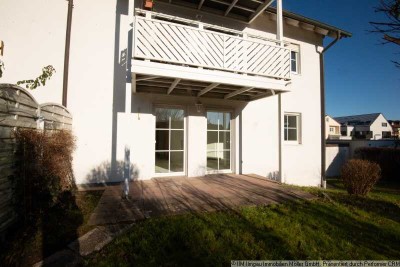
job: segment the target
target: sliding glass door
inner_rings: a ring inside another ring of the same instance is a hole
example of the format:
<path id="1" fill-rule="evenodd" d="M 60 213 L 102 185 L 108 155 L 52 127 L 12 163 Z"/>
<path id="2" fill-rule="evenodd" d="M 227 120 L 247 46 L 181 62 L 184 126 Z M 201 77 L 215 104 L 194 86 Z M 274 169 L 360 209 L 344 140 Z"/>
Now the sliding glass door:
<path id="1" fill-rule="evenodd" d="M 156 108 L 155 111 L 156 120 L 155 161 L 155 173 L 160 176 L 165 175 L 184 175 L 185 139 L 184 110 L 175 108 Z"/>
<path id="2" fill-rule="evenodd" d="M 207 171 L 211 173 L 226 172 L 231 171 L 231 114 L 228 112 L 224 112 L 208 111 L 207 114 Z"/>

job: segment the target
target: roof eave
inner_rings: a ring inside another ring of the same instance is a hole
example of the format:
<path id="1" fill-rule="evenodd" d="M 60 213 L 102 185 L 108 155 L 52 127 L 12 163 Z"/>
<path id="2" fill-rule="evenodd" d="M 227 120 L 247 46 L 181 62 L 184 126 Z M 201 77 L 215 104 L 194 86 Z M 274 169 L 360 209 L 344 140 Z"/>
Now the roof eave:
<path id="1" fill-rule="evenodd" d="M 352 33 L 351 33 L 347 31 L 327 24 L 313 19 L 308 18 L 304 16 L 300 15 L 284 10 L 283 11 L 283 17 L 289 18 L 290 19 L 297 20 L 304 23 L 310 24 L 315 26 L 330 31 L 327 35 L 332 37 L 336 37 L 339 32 L 340 34 L 340 38 L 345 38 L 352 37 Z M 266 10 L 267 13 L 271 13 L 276 14 L 276 8 L 272 7 L 268 7 Z"/>

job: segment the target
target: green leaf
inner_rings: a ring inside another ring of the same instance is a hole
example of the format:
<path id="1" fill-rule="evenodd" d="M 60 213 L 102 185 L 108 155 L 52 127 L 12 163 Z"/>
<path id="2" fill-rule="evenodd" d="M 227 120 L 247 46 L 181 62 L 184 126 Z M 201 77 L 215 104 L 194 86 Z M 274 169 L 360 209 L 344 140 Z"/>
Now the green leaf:
<path id="1" fill-rule="evenodd" d="M 32 90 L 42 85 L 43 86 L 45 86 L 47 80 L 49 80 L 56 71 L 52 65 L 49 65 L 42 68 L 42 74 L 39 76 L 34 80 L 22 80 L 17 82 L 17 85 L 24 84 L 27 86 L 25 87 Z M 0 67 L 1 69 L 1 64 Z"/>

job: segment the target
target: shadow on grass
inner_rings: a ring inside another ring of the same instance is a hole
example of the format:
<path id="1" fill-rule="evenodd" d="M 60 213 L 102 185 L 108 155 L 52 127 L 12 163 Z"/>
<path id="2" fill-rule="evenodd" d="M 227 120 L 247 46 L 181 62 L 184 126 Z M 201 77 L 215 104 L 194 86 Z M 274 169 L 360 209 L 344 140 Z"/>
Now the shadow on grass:
<path id="1" fill-rule="evenodd" d="M 382 193 L 399 193 L 400 195 L 400 182 L 389 181 L 385 180 L 380 180 L 374 187 L 373 192 Z M 336 177 L 332 178 L 327 178 L 327 183 L 328 189 L 331 189 L 346 190 L 344 185 L 340 177 Z"/>
<path id="2" fill-rule="evenodd" d="M 379 227 L 373 223 L 363 220 L 356 215 L 352 215 L 350 211 L 332 204 L 301 201 L 267 207 L 249 207 L 236 211 L 223 211 L 208 213 L 195 213 L 177 216 L 152 219 L 139 223 L 127 234 L 119 238 L 94 258 L 89 261 L 88 265 L 100 265 L 106 266 L 115 262 L 122 264 L 133 264 L 137 266 L 219 266 L 228 265 L 232 259 L 379 259 L 396 258 L 400 257 L 399 232 L 385 226 Z"/>
<path id="3" fill-rule="evenodd" d="M 298 219 L 300 214 L 304 216 L 301 222 L 303 230 L 307 231 L 317 233 L 316 240 L 326 238 L 332 240 L 332 251 L 324 250 L 328 254 L 323 255 L 324 247 L 319 244 L 317 247 L 320 253 L 320 258 L 330 259 L 383 259 L 398 258 L 400 255 L 400 232 L 398 228 L 399 224 L 384 220 L 387 215 L 383 214 L 382 218 L 378 218 L 373 214 L 378 210 L 374 209 L 369 210 L 365 207 L 392 205 L 391 203 L 369 200 L 365 206 L 360 198 L 358 203 L 350 202 L 349 206 L 345 207 L 340 204 L 300 203 L 295 204 L 292 208 L 296 210 L 294 214 L 288 213 L 284 214 L 294 221 Z M 341 242 L 344 242 L 343 247 L 333 248 Z M 373 213 L 363 214 L 360 210 Z M 315 242 L 313 239 L 307 242 Z"/>
<path id="4" fill-rule="evenodd" d="M 21 222 L 8 231 L 5 242 L 1 247 L 1 253 L 0 258 L 2 263 L 6 266 L 30 266 L 35 263 L 40 261 L 56 252 L 65 248 L 68 244 L 76 239 L 81 235 L 91 229 L 86 223 L 91 213 L 96 206 L 98 201 L 103 191 L 79 192 L 73 194 L 69 191 L 64 191 L 61 195 L 57 204 L 42 211 L 38 217 L 30 219 L 28 223 Z"/>
<path id="5" fill-rule="evenodd" d="M 400 223 L 400 207 L 394 203 L 387 201 L 368 197 L 348 196 L 349 195 L 344 196 L 340 194 L 334 195 L 331 197 L 336 201 L 340 202 L 340 203 L 345 205 L 350 208 L 357 209 L 367 212 L 376 214 L 393 221 Z"/>
<path id="6" fill-rule="evenodd" d="M 387 259 L 400 257 L 400 227 L 397 215 L 400 211 L 392 202 L 372 199 L 360 199 L 356 201 L 342 192 L 342 196 L 334 196 L 335 203 L 322 200 L 307 201 L 295 200 L 276 194 L 280 189 L 274 187 L 263 192 L 250 181 L 244 181 L 239 184 L 222 176 L 216 179 L 204 181 L 214 190 L 207 190 L 199 184 L 183 183 L 178 180 L 163 180 L 155 183 L 153 190 L 159 190 L 164 197 L 161 201 L 157 198 L 148 198 L 143 201 L 156 210 L 159 204 L 165 212 L 172 209 L 172 214 L 191 212 L 183 215 L 155 218 L 138 223 L 126 234 L 118 238 L 101 252 L 89 260 L 86 264 L 105 266 L 115 263 L 139 266 L 218 266 L 227 265 L 234 259 Z M 273 203 L 278 200 L 286 203 L 281 205 L 235 208 L 240 202 L 226 201 L 221 189 L 236 195 L 237 199 L 242 199 L 244 204 L 254 205 L 252 197 L 268 199 Z M 192 197 L 195 201 L 189 201 Z"/>
<path id="7" fill-rule="evenodd" d="M 376 214 L 391 220 L 398 222 L 400 222 L 400 187 L 399 183 L 388 182 L 384 181 L 380 181 L 372 190 L 367 197 L 361 197 L 348 195 L 344 186 L 341 180 L 338 178 L 336 179 L 329 179 L 327 184 L 331 187 L 329 188 L 339 190 L 334 193 L 330 195 L 334 200 L 339 202 L 347 206 Z"/>

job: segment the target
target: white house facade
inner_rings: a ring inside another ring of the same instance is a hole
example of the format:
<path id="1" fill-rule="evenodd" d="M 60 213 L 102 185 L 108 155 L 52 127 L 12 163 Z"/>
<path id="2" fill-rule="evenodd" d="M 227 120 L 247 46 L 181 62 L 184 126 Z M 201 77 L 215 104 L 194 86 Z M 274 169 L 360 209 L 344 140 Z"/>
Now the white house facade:
<path id="1" fill-rule="evenodd" d="M 325 132 L 325 138 L 328 139 L 340 139 L 341 135 L 340 128 L 341 127 L 340 123 L 339 123 L 330 116 L 326 114 L 325 119 L 326 123 Z"/>
<path id="2" fill-rule="evenodd" d="M 341 134 L 343 138 L 356 139 L 360 139 L 377 140 L 391 138 L 392 136 L 392 127 L 385 117 L 380 113 L 374 113 L 370 114 L 355 115 L 334 118 L 341 124 Z"/>
<path id="3" fill-rule="evenodd" d="M 74 155 L 74 172 L 77 183 L 104 182 L 119 182 L 128 174 L 132 179 L 149 179 L 153 177 L 180 176 L 194 177 L 214 173 L 256 174 L 290 184 L 319 186 L 321 182 L 321 113 L 321 53 L 325 36 L 340 39 L 351 35 L 343 30 L 281 10 L 281 0 L 277 0 L 277 9 L 268 6 L 275 1 L 220 1 L 213 0 L 189 1 L 154 1 L 153 11 L 144 10 L 142 1 L 124 0 L 97 1 L 93 0 L 79 0 L 74 3 L 71 30 L 67 107 L 73 116 L 73 130 L 77 140 L 77 148 Z M 42 66 L 53 65 L 57 72 L 48 83 L 32 92 L 39 102 L 62 102 L 63 76 L 67 19 L 67 2 L 51 0 L 2 0 L 0 4 L 0 39 L 4 41 L 4 54 L 5 72 L 0 82 L 8 83 L 39 76 Z"/>

